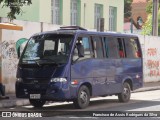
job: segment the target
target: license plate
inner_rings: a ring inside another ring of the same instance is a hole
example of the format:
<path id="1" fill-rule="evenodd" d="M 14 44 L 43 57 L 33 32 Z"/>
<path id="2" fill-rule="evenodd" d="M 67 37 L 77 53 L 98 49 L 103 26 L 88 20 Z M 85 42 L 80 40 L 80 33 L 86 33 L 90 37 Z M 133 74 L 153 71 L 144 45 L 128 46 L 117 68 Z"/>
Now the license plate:
<path id="1" fill-rule="evenodd" d="M 41 98 L 41 94 L 30 94 L 30 99 L 40 99 Z"/>

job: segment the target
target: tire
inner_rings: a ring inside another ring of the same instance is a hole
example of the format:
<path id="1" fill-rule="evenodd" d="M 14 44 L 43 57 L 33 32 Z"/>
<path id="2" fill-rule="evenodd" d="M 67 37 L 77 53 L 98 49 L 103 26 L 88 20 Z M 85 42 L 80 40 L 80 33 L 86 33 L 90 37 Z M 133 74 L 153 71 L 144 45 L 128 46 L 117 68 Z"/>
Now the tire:
<path id="1" fill-rule="evenodd" d="M 35 107 L 35 108 L 39 108 L 43 106 L 44 105 L 46 101 L 44 100 L 37 100 L 29 99 L 31 105 Z"/>
<path id="2" fill-rule="evenodd" d="M 128 102 L 130 100 L 131 92 L 131 88 L 129 84 L 130 83 L 125 82 L 123 85 L 123 89 L 122 93 L 118 94 L 118 98 L 120 102 Z"/>
<path id="3" fill-rule="evenodd" d="M 90 93 L 88 87 L 87 87 L 83 85 L 84 86 L 81 86 L 78 92 L 78 96 L 74 101 L 73 99 L 73 103 L 75 107 L 75 108 L 82 109 L 86 108 L 89 104 L 90 100 Z"/>

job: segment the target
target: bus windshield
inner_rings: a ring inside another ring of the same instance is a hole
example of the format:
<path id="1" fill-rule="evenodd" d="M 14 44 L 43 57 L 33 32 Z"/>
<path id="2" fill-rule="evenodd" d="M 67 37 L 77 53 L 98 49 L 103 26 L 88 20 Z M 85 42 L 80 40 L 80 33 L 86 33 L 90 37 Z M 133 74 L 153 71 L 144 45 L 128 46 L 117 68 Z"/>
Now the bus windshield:
<path id="1" fill-rule="evenodd" d="M 70 52 L 71 44 L 72 38 L 73 40 L 73 35 L 59 34 L 47 34 L 43 35 L 40 35 L 32 37 L 28 42 L 26 48 L 25 48 L 21 58 L 21 63 L 24 64 L 39 64 L 37 65 L 46 64 L 63 64 L 67 62 Z"/>

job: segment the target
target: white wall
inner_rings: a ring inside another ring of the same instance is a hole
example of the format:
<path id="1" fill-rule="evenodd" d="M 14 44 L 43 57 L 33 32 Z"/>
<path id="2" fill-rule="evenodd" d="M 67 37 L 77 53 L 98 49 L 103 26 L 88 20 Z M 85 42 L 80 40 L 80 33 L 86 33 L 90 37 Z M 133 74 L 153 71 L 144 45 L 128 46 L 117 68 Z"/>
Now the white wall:
<path id="1" fill-rule="evenodd" d="M 160 81 L 160 37 L 150 36 L 139 36 L 140 39 L 143 52 L 143 56 L 144 60 L 143 58 L 144 72 L 144 82 L 153 82 Z"/>

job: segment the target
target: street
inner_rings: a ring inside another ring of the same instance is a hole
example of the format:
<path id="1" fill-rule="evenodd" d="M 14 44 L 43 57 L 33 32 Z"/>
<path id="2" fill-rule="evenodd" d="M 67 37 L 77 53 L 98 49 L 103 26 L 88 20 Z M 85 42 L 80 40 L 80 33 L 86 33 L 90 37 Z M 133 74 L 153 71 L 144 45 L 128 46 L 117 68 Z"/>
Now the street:
<path id="1" fill-rule="evenodd" d="M 119 103 L 117 96 L 113 96 L 96 98 L 92 98 L 91 101 L 90 106 L 85 109 L 74 109 L 73 105 L 70 103 L 64 102 L 66 103 L 47 103 L 44 107 L 40 109 L 34 108 L 31 105 L 12 108 L 5 108 L 1 109 L 2 112 L 6 111 L 10 111 L 28 114 L 26 113 L 39 113 L 40 116 L 42 116 L 42 119 L 49 119 L 54 116 L 54 119 L 60 120 L 61 119 L 84 119 L 106 119 L 106 117 L 99 117 L 95 114 L 103 113 L 105 114 L 116 113 L 121 113 L 120 115 L 115 117 L 107 117 L 110 119 L 115 119 L 118 117 L 118 119 L 126 119 L 129 117 L 124 117 L 123 114 L 122 113 L 127 112 L 130 112 L 138 114 L 137 117 L 133 115 L 130 119 L 132 120 L 136 119 L 145 119 L 152 120 L 160 119 L 160 117 L 156 116 L 159 115 L 160 107 L 160 90 L 155 90 L 153 91 L 149 91 L 133 93 L 132 94 L 130 102 L 126 103 Z M 145 113 L 149 114 L 149 117 L 139 117 L 140 113 Z M 29 118 L 27 116 L 22 118 L 25 119 L 30 120 L 35 119 L 40 120 L 40 118 L 33 118 L 34 116 Z M 16 120 L 17 118 L 16 116 L 15 118 L 11 117 Z M 5 119 L 7 118 L 3 118 L 1 120 Z M 121 115 L 123 116 L 119 117 Z"/>

